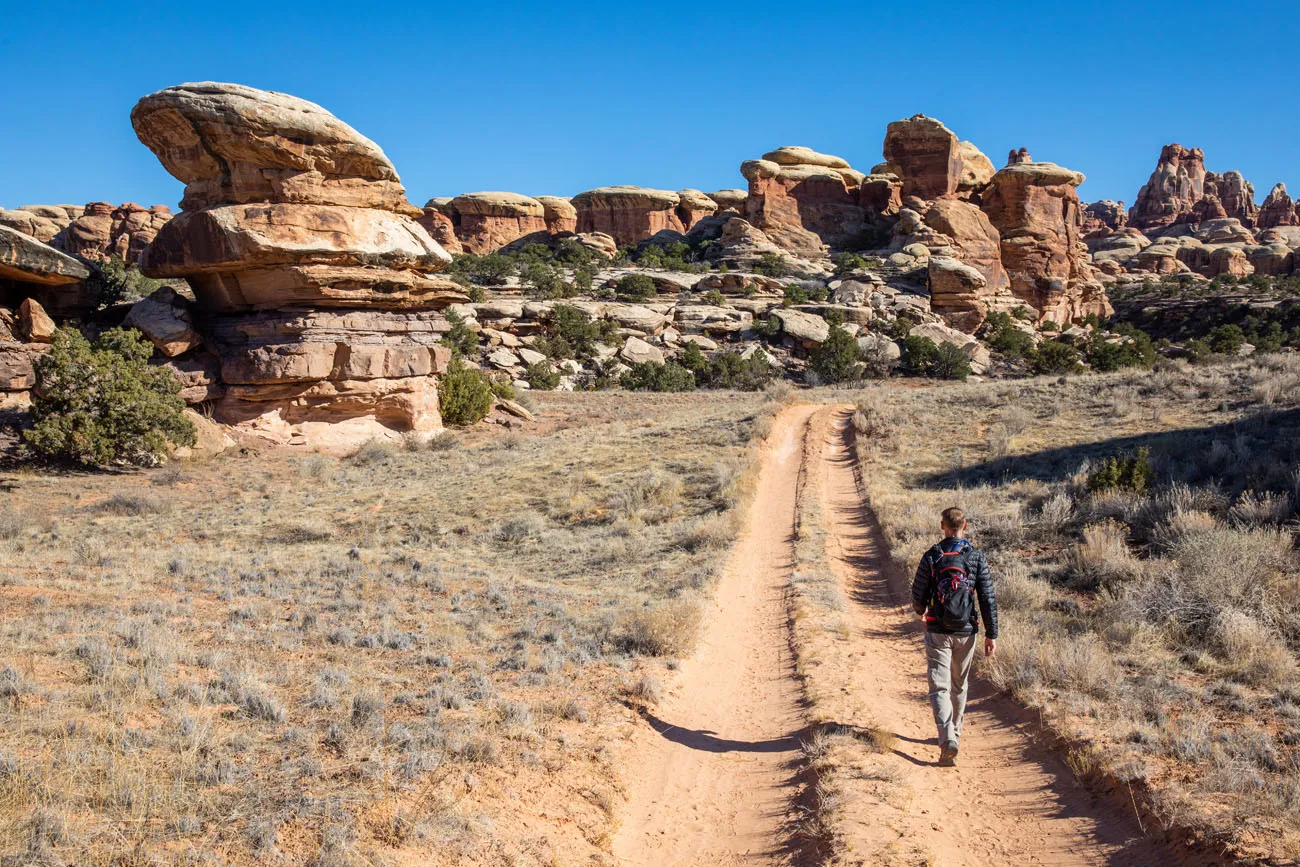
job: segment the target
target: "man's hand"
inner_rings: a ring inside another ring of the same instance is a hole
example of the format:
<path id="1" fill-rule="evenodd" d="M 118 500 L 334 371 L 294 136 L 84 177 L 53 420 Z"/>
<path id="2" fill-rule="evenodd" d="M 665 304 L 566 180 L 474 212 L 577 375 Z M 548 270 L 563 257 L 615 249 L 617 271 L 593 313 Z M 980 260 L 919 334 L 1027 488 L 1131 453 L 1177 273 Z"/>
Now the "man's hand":
<path id="1" fill-rule="evenodd" d="M 985 638 L 984 645 L 984 650 L 986 658 L 993 658 L 996 653 L 996 639 L 989 638 Z"/>

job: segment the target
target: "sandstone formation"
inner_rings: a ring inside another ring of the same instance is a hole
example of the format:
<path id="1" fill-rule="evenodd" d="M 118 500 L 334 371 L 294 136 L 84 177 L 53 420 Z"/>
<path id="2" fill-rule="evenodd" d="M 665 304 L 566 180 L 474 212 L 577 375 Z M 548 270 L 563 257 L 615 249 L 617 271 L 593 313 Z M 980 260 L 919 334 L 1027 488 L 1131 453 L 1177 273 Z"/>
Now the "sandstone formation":
<path id="1" fill-rule="evenodd" d="M 30 284 L 41 287 L 73 284 L 87 278 L 90 272 L 84 265 L 74 258 L 30 236 L 5 226 L 0 226 L 0 289 L 7 283 L 16 291 L 21 291 L 11 285 L 15 283 Z M 30 285 L 21 288 L 31 289 Z"/>
<path id="2" fill-rule="evenodd" d="M 422 215 L 417 221 L 426 231 L 433 240 L 448 253 L 454 255 L 465 252 L 456 234 L 455 225 L 448 212 L 451 199 L 431 199 L 426 203 Z"/>
<path id="3" fill-rule="evenodd" d="M 7 210 L 0 208 L 0 226 L 11 228 L 48 244 L 75 219 L 83 214 L 85 209 L 76 205 L 29 205 Z"/>
<path id="4" fill-rule="evenodd" d="M 1128 221 L 1128 216 L 1123 201 L 1101 200 L 1084 205 L 1083 216 L 1083 232 L 1086 236 L 1094 233 L 1111 231 L 1126 228 Z"/>
<path id="5" fill-rule="evenodd" d="M 435 378 L 446 361 L 436 337 L 448 326 L 437 310 L 464 297 L 456 283 L 434 276 L 451 258 L 412 217 L 421 213 L 406 200 L 398 175 L 379 147 L 315 104 L 291 96 L 227 84 L 201 83 L 169 88 L 141 99 L 131 114 L 138 136 L 187 187 L 180 214 L 164 226 L 142 257 L 142 270 L 154 277 L 186 277 L 198 298 L 196 326 L 219 357 L 224 396 L 215 405 L 216 418 L 285 442 L 317 441 L 332 447 L 402 431 L 434 431 L 440 427 Z M 189 338 L 153 328 L 154 343 L 179 349 Z M 150 303 L 174 308 L 173 300 L 154 297 Z"/>
<path id="6" fill-rule="evenodd" d="M 577 211 L 569 199 L 556 196 L 540 196 L 536 199 L 543 205 L 543 215 L 546 227 L 546 231 L 553 235 L 577 233 Z"/>
<path id="7" fill-rule="evenodd" d="M 535 235 L 545 236 L 548 230 L 544 206 L 538 200 L 515 193 L 503 192 L 472 192 L 455 197 L 451 203 L 456 234 L 466 252 L 480 254 L 492 252 L 520 239 Z"/>
<path id="8" fill-rule="evenodd" d="M 1223 212 L 1222 216 L 1238 219 L 1244 226 L 1251 227 L 1255 225 L 1258 208 L 1254 200 L 1255 192 L 1253 185 L 1237 171 L 1228 171 L 1221 175 L 1207 171 L 1204 187 L 1205 198 L 1215 197 L 1221 205 Z"/>
<path id="9" fill-rule="evenodd" d="M 677 207 L 677 215 L 685 230 L 689 230 L 701 220 L 714 214 L 718 209 L 718 205 L 715 201 L 699 190 L 689 189 L 678 190 L 679 203 Z"/>
<path id="10" fill-rule="evenodd" d="M 620 246 L 633 246 L 664 230 L 684 232 L 685 228 L 677 212 L 681 200 L 677 192 L 632 186 L 609 186 L 582 192 L 572 198 L 571 203 L 577 213 L 577 232 L 582 233 L 600 232 L 613 237 Z"/>
<path id="11" fill-rule="evenodd" d="M 1000 235 L 1001 262 L 1009 274 L 1011 293 L 1038 313 L 1039 317 L 1063 325 L 1091 314 L 1106 316 L 1111 312 L 1102 287 L 1096 283 L 1087 261 L 1088 251 L 1082 240 L 1083 218 L 1076 187 L 1084 181 L 1084 175 L 1048 162 L 1026 162 L 1009 165 L 997 173 L 983 196 L 982 208 Z"/>
<path id="12" fill-rule="evenodd" d="M 733 209 L 739 213 L 743 213 L 747 196 L 747 190 L 737 189 L 725 189 L 712 192 L 707 194 L 716 204 L 719 210 Z"/>
<path id="13" fill-rule="evenodd" d="M 860 202 L 860 187 L 867 176 L 853 169 L 840 157 L 819 153 L 806 147 L 788 146 L 766 153 L 762 159 L 745 161 L 740 171 L 749 183 L 744 212 L 746 219 L 781 247 L 802 256 L 823 256 L 828 245 L 844 241 L 863 230 L 867 216 Z"/>
<path id="14" fill-rule="evenodd" d="M 1143 231 L 1165 228 L 1177 222 L 1179 218 L 1190 213 L 1197 202 L 1203 197 L 1206 174 L 1203 151 L 1198 148 L 1184 148 L 1177 143 L 1164 146 L 1162 150 L 1155 170 L 1148 181 L 1139 191 L 1130 213 L 1130 224 Z"/>
<path id="15" fill-rule="evenodd" d="M 956 328 L 972 333 L 983 322 L 991 308 L 1008 305 L 1010 282 L 1001 260 L 1000 235 L 986 214 L 973 204 L 955 199 L 939 199 L 932 203 L 923 215 L 925 227 L 937 234 L 913 233 L 933 251 L 928 260 L 927 278 L 931 294 L 931 308 Z"/>
<path id="16" fill-rule="evenodd" d="M 93 202 L 86 205 L 83 213 L 74 219 L 51 241 L 52 245 L 68 253 L 90 260 L 104 259 L 114 255 L 129 264 L 135 263 L 142 252 L 171 218 L 170 208 L 160 204 L 147 209 L 134 203 L 126 203 L 116 207 L 106 202 Z"/>
<path id="17" fill-rule="evenodd" d="M 1288 193 L 1284 183 L 1278 183 L 1273 187 L 1260 208 L 1258 215 L 1258 225 L 1260 229 L 1267 229 L 1279 226 L 1295 226 L 1300 225 L 1300 213 Z"/>
<path id="18" fill-rule="evenodd" d="M 932 199 L 956 193 L 962 180 L 963 162 L 960 141 L 939 121 L 919 114 L 907 119 L 893 122 L 888 125 L 884 143 L 884 157 L 891 170 L 902 179 L 902 196 L 915 196 L 922 199 Z"/>

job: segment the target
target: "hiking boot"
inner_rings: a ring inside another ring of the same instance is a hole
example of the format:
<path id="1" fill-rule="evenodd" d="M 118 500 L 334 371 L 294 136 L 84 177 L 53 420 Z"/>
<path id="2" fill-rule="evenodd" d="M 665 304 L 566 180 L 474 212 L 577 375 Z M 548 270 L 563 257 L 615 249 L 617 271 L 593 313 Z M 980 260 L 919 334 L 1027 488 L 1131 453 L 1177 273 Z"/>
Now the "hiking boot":
<path id="1" fill-rule="evenodd" d="M 958 754 L 958 745 L 952 742 L 949 742 L 942 745 L 938 765 L 942 767 L 952 767 L 956 765 L 956 761 Z"/>

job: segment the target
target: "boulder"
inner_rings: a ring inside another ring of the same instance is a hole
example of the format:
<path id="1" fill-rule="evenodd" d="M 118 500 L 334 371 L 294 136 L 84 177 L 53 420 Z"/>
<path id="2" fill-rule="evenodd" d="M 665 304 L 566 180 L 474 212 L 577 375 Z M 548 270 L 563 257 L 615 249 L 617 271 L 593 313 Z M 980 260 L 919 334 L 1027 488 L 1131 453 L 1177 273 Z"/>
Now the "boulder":
<path id="1" fill-rule="evenodd" d="M 701 220 L 714 214 L 718 209 L 718 204 L 701 191 L 692 189 L 678 190 L 679 202 L 676 210 L 678 217 L 684 228 L 687 232 Z"/>
<path id="2" fill-rule="evenodd" d="M 228 435 L 223 427 L 211 419 L 192 409 L 185 408 L 182 415 L 193 424 L 196 434 L 196 443 L 192 446 L 180 447 L 173 450 L 172 457 L 179 459 L 198 459 L 214 457 L 235 445 L 235 441 Z"/>
<path id="3" fill-rule="evenodd" d="M 6 281 L 44 286 L 55 286 L 72 284 L 86 279 L 91 274 L 84 265 L 72 257 L 28 235 L 7 226 L 0 226 L 0 284 Z"/>
<path id="4" fill-rule="evenodd" d="M 973 330 L 979 326 L 990 307 L 1005 305 L 1010 299 L 1008 276 L 1001 263 L 999 233 L 980 208 L 961 200 L 949 198 L 933 202 L 924 215 L 924 223 L 918 236 L 925 237 L 935 251 L 945 251 L 949 254 L 930 272 L 928 264 L 936 259 L 936 252 L 927 260 L 920 260 L 919 264 L 927 269 L 927 279 L 937 280 L 939 294 L 931 297 L 932 309 L 941 315 L 953 317 L 954 325 Z M 957 263 L 968 266 L 984 277 L 980 286 L 963 270 L 956 268 Z"/>
<path id="5" fill-rule="evenodd" d="M 991 180 L 996 170 L 991 160 L 976 147 L 971 141 L 960 141 L 958 147 L 961 160 L 961 173 L 958 180 L 958 190 L 964 192 L 975 192 L 986 186 Z"/>
<path id="6" fill-rule="evenodd" d="M 770 314 L 779 322 L 783 333 L 808 348 L 824 343 L 829 336 L 829 325 L 822 317 L 815 314 L 791 308 L 778 308 Z"/>
<path id="7" fill-rule="evenodd" d="M 194 328 L 191 314 L 186 300 L 169 287 L 163 287 L 133 305 L 124 320 L 126 326 L 138 329 L 148 337 L 164 356 L 175 357 L 201 344 L 201 338 Z"/>
<path id="8" fill-rule="evenodd" d="M 586 191 L 574 196 L 571 202 L 577 213 L 577 232 L 582 233 L 600 232 L 612 237 L 619 246 L 633 246 L 666 229 L 682 233 L 685 229 L 677 213 L 681 197 L 675 192 L 632 186 L 610 186 Z"/>
<path id="9" fill-rule="evenodd" d="M 974 333 L 987 317 L 986 297 L 987 279 L 979 270 L 972 266 L 949 257 L 935 255 L 928 260 L 928 285 L 931 301 L 931 309 L 943 317 L 951 326 L 965 332 Z"/>
<path id="10" fill-rule="evenodd" d="M 477 254 L 484 254 L 494 252 L 511 243 L 529 236 L 548 233 L 544 205 L 538 200 L 515 193 L 493 191 L 466 193 L 456 197 L 450 202 L 453 209 L 456 235 L 465 251 Z"/>
<path id="11" fill-rule="evenodd" d="M 890 367 L 896 366 L 901 356 L 901 350 L 898 344 L 884 335 L 871 332 L 867 332 L 856 338 L 857 345 L 864 358 L 883 363 Z"/>
<path id="12" fill-rule="evenodd" d="M 16 341 L 0 341 L 0 392 L 28 392 L 35 386 L 34 364 L 38 357 L 48 351 L 49 345 L 40 343 L 24 343 Z"/>
<path id="13" fill-rule="evenodd" d="M 28 343 L 48 344 L 52 342 L 56 330 L 56 326 L 39 302 L 32 298 L 26 298 L 20 304 L 17 314 L 17 331 L 19 336 Z"/>
<path id="14" fill-rule="evenodd" d="M 130 115 L 138 138 L 155 153 L 167 171 L 186 185 L 181 208 L 188 211 L 216 205 L 273 202 L 378 208 L 414 216 L 420 215 L 407 200 L 395 168 L 377 145 L 320 106 L 297 97 L 235 84 L 204 82 L 169 87 L 141 99 Z"/>
<path id="15" fill-rule="evenodd" d="M 725 189 L 706 194 L 716 203 L 718 210 L 735 210 L 743 213 L 747 196 L 747 190 L 735 189 Z"/>
<path id="16" fill-rule="evenodd" d="M 619 357 L 625 362 L 630 365 L 649 362 L 664 363 L 665 356 L 662 350 L 635 336 L 629 336 L 619 352 Z"/>
<path id="17" fill-rule="evenodd" d="M 887 164 L 902 181 L 902 197 L 914 196 L 928 200 L 956 193 L 962 180 L 963 162 L 960 143 L 957 137 L 938 120 L 919 114 L 905 120 L 894 121 L 888 125 L 883 148 L 883 154 Z"/>

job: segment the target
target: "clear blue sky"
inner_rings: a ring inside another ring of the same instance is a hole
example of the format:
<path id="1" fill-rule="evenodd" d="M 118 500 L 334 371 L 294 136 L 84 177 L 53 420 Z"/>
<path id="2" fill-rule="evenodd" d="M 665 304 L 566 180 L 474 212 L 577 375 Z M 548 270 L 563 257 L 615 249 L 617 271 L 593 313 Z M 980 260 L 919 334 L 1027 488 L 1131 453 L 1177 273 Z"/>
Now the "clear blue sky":
<path id="1" fill-rule="evenodd" d="M 0 104 L 0 206 L 98 200 L 177 204 L 182 188 L 134 136 L 128 114 L 139 97 L 172 84 L 203 80 L 231 81 L 290 93 L 319 103 L 381 145 L 397 167 L 413 201 L 481 189 L 568 195 L 599 185 L 625 183 L 673 189 L 740 187 L 739 163 L 783 144 L 799 144 L 843 156 L 863 171 L 879 160 L 886 123 L 919 112 L 937 117 L 1001 166 L 1013 146 L 1088 174 L 1084 199 L 1117 198 L 1130 204 L 1166 142 L 1203 147 L 1210 170 L 1240 169 L 1255 185 L 1259 200 L 1278 179 L 1300 194 L 1299 17 L 1289 3 L 948 3 L 745 3 L 720 0 L 697 4 L 424 2 L 420 4 L 347 2 L 63 3 L 0 0 L 0 78 L 8 84 Z"/>

